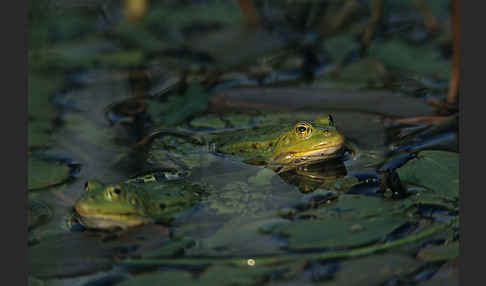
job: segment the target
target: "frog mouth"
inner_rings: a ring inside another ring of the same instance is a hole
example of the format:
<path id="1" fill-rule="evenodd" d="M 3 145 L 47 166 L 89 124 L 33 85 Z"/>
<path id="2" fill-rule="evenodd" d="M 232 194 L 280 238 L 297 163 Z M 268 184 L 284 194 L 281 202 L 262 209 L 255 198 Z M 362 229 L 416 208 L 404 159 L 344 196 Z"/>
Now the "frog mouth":
<path id="1" fill-rule="evenodd" d="M 84 226 L 90 228 L 108 229 L 113 228 L 122 228 L 122 229 L 147 223 L 151 221 L 148 217 L 133 213 L 91 213 L 87 212 L 85 208 L 79 204 L 75 204 L 75 209 L 78 215 L 77 218 L 80 223 Z"/>
<path id="2" fill-rule="evenodd" d="M 269 165 L 273 168 L 279 173 L 292 169 L 298 166 L 317 163 L 338 157 L 343 155 L 343 152 L 340 152 L 344 144 L 337 144 L 318 149 L 302 152 L 288 152 L 280 154 L 274 157 L 271 161 Z"/>

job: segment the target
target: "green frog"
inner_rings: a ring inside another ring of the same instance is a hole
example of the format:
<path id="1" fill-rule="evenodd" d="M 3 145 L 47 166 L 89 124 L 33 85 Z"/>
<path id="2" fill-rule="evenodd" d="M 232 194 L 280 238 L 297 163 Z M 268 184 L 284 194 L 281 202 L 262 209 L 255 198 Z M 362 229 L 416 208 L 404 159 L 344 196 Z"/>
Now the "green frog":
<path id="1" fill-rule="evenodd" d="M 119 228 L 123 229 L 152 222 L 169 222 L 178 214 L 192 206 L 203 197 L 207 189 L 203 184 L 192 182 L 185 180 L 166 180 L 160 183 L 156 179 L 145 176 L 142 182 L 138 180 L 130 180 L 117 184 L 107 185 L 96 179 L 86 182 L 84 191 L 82 195 L 75 205 L 75 209 L 80 223 L 88 228 L 109 229 Z"/>
<path id="2" fill-rule="evenodd" d="M 275 215 L 278 208 L 292 201 L 298 200 L 300 196 L 296 190 L 282 181 L 279 175 L 268 169 L 260 169 L 250 166 L 239 169 L 231 169 L 244 164 L 236 162 L 227 163 L 225 159 L 219 162 L 232 171 L 218 174 L 216 170 L 208 176 L 197 178 L 197 173 L 188 177 L 173 178 L 156 172 L 130 179 L 118 184 L 105 184 L 98 180 L 90 180 L 85 185 L 85 190 L 75 205 L 77 220 L 87 228 L 104 229 L 112 229 L 119 228 L 123 229 L 153 222 L 172 225 L 175 219 L 183 220 L 195 213 L 217 217 L 244 216 L 250 218 L 257 217 L 265 213 Z"/>
<path id="3" fill-rule="evenodd" d="M 187 139 L 184 143 L 183 135 L 172 132 L 177 138 L 170 138 L 171 131 L 159 130 L 152 134 L 152 138 L 160 137 L 151 148 L 149 162 L 173 162 L 175 157 L 181 162 L 192 160 L 188 165 L 195 166 L 198 157 L 193 158 L 195 153 L 201 154 L 206 151 L 232 156 L 248 164 L 267 167 L 279 173 L 293 169 L 300 166 L 318 163 L 342 156 L 344 152 L 345 141 L 343 136 L 336 128 L 333 118 L 330 116 L 313 121 L 299 121 L 295 123 L 287 123 L 263 124 L 247 128 L 206 133 L 184 134 L 189 137 L 191 142 L 197 141 L 209 149 L 194 148 Z"/>

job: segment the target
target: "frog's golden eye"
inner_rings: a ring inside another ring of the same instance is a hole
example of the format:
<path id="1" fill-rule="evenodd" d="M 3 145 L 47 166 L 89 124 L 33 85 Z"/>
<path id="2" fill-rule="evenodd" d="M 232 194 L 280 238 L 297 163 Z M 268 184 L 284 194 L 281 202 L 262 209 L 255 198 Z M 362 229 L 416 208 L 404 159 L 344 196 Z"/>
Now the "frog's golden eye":
<path id="1" fill-rule="evenodd" d="M 121 193 L 121 189 L 120 188 L 116 186 L 117 187 L 110 186 L 105 189 L 105 197 L 109 200 L 117 200 Z"/>
<path id="2" fill-rule="evenodd" d="M 312 130 L 312 126 L 310 124 L 306 123 L 297 123 L 295 127 L 295 132 L 297 136 L 302 137 L 307 137 L 311 134 Z"/>

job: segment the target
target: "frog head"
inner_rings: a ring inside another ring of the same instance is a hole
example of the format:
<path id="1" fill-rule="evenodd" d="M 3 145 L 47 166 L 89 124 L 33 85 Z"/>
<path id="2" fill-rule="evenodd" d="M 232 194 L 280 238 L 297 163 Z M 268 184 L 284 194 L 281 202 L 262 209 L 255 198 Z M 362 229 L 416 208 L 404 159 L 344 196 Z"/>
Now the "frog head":
<path id="1" fill-rule="evenodd" d="M 270 166 L 284 166 L 285 170 L 301 165 L 315 163 L 339 156 L 344 143 L 344 137 L 339 133 L 334 124 L 334 121 L 330 115 L 327 121 L 313 122 L 301 121 L 296 123 L 292 129 L 284 133 L 277 139 L 272 152 L 272 156 L 270 162 Z"/>
<path id="2" fill-rule="evenodd" d="M 80 222 L 87 227 L 94 228 L 120 228 L 124 229 L 128 227 L 139 225 L 150 221 L 143 203 L 143 199 L 138 192 L 134 192 L 130 189 L 133 185 L 124 183 L 112 185 L 106 185 L 97 180 L 91 180 L 85 183 L 84 192 L 79 200 L 75 203 L 75 209 L 80 218 Z"/>

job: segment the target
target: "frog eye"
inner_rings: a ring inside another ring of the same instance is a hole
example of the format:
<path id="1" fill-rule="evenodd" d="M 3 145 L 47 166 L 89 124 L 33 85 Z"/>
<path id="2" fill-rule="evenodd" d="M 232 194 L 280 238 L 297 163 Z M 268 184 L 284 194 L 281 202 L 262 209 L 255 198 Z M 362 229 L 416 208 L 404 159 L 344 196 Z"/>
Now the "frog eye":
<path id="1" fill-rule="evenodd" d="M 329 122 L 330 127 L 331 126 L 334 126 L 335 125 L 333 117 L 329 114 L 328 118 Z"/>
<path id="2" fill-rule="evenodd" d="M 105 197 L 109 200 L 117 200 L 121 193 L 121 189 L 119 187 L 115 187 L 111 186 L 107 188 L 106 187 L 105 193 Z"/>
<path id="3" fill-rule="evenodd" d="M 310 124 L 306 123 L 297 123 L 295 127 L 295 131 L 297 136 L 302 137 L 307 137 L 311 134 L 312 130 L 312 128 Z"/>

